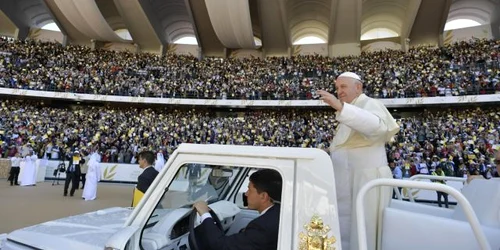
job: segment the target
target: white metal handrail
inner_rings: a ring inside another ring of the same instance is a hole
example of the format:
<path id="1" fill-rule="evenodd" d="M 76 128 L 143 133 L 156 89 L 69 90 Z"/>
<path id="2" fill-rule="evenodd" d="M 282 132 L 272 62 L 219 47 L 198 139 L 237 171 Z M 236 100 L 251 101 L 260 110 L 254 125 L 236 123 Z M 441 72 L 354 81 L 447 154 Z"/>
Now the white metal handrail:
<path id="1" fill-rule="evenodd" d="M 424 179 L 433 180 L 443 180 L 450 181 L 465 182 L 467 179 L 463 177 L 459 177 L 443 176 L 432 175 L 419 174 L 417 175 L 411 176 L 409 180 L 420 180 Z M 408 195 L 409 199 L 411 202 L 415 202 L 413 195 L 413 189 L 409 189 L 408 191 Z"/>
<path id="2" fill-rule="evenodd" d="M 477 217 L 472 207 L 469 202 L 460 192 L 453 188 L 446 185 L 417 181 L 388 179 L 382 178 L 384 179 L 377 179 L 370 181 L 363 186 L 356 197 L 356 204 L 357 226 L 359 250 L 368 250 L 367 245 L 366 226 L 364 210 L 364 200 L 366 193 L 374 187 L 383 186 L 401 187 L 423 189 L 439 191 L 447 193 L 454 197 L 462 208 L 477 240 L 482 250 L 491 250 L 491 247 L 485 235 Z"/>
<path id="3" fill-rule="evenodd" d="M 413 175 L 413 176 L 409 178 L 409 180 L 428 179 L 436 180 L 440 180 L 459 181 L 466 181 L 466 178 L 462 177 L 441 176 L 434 175 L 417 174 L 419 175 Z"/>
<path id="4" fill-rule="evenodd" d="M 394 188 L 393 186 L 393 189 L 396 195 L 396 197 L 398 200 L 402 200 L 403 198 L 401 193 L 399 189 L 397 189 L 399 188 L 395 186 Z"/>

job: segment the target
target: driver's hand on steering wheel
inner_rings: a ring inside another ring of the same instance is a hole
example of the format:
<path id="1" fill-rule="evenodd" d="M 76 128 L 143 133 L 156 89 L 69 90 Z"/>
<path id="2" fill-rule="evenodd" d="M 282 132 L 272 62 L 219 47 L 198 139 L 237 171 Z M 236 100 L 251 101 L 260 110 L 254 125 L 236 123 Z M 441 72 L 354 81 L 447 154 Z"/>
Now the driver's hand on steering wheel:
<path id="1" fill-rule="evenodd" d="M 197 202 L 193 204 L 193 208 L 195 208 L 200 216 L 204 214 L 209 212 L 210 209 L 205 201 L 197 201 Z"/>

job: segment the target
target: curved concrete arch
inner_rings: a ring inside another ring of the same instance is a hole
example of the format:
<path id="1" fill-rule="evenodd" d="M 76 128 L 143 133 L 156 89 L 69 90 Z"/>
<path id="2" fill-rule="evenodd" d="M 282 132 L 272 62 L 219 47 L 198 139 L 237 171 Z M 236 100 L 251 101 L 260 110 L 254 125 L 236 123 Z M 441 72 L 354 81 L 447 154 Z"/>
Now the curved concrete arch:
<path id="1" fill-rule="evenodd" d="M 303 33 L 298 36 L 297 37 L 293 42 L 294 43 L 302 39 L 303 38 L 312 36 L 313 37 L 317 37 L 325 41 L 326 44 L 327 42 L 327 40 L 326 40 L 324 32 L 320 30 L 315 30 L 311 29 L 306 32 Z"/>
<path id="2" fill-rule="evenodd" d="M 0 9 L 5 15 L 15 26 L 17 30 L 14 35 L 15 36 L 20 39 L 25 39 L 28 35 L 31 27 L 36 27 L 40 28 L 44 25 L 52 21 L 61 27 L 58 19 L 54 17 L 50 8 L 46 5 L 46 1 L 51 1 L 49 0 L 0 0 Z M 8 27 L 8 21 L 1 21 L 0 26 L 3 24 Z M 65 29 L 61 28 L 62 33 L 66 35 Z"/>
<path id="3" fill-rule="evenodd" d="M 486 17 L 477 13 L 471 12 L 463 12 L 458 15 L 455 15 L 451 18 L 447 19 L 446 23 L 456 20 L 461 19 L 467 19 L 475 21 L 481 24 L 482 25 L 488 24 L 489 22 L 489 17 Z"/>
<path id="4" fill-rule="evenodd" d="M 492 13 L 486 11 L 480 8 L 468 8 L 466 9 L 461 9 L 450 11 L 447 21 L 448 22 L 459 19 L 470 19 L 478 22 L 482 24 L 487 24 L 491 22 L 491 15 Z"/>
<path id="5" fill-rule="evenodd" d="M 167 33 L 171 40 L 171 41 L 175 41 L 181 38 L 186 37 L 194 37 L 196 38 L 191 22 L 182 20 L 171 23 L 168 28 Z"/>
<path id="6" fill-rule="evenodd" d="M 378 5 L 374 6 L 369 9 L 363 11 L 362 17 L 363 19 L 368 18 L 372 16 L 383 15 L 390 16 L 394 16 L 400 18 L 401 20 L 404 18 L 406 9 L 405 6 L 403 6 L 399 4 L 387 4 L 385 5 Z"/>
<path id="7" fill-rule="evenodd" d="M 39 28 L 46 24 L 51 20 L 54 22 L 53 18 L 48 10 L 43 3 L 44 2 L 39 1 L 35 1 L 31 0 L 32 1 L 18 1 L 19 6 L 21 10 L 26 16 L 26 18 L 28 18 L 30 24 L 35 27 L 39 27 Z"/>
<path id="8" fill-rule="evenodd" d="M 329 14 L 330 7 L 331 7 L 328 1 L 320 0 L 293 0 L 289 2 L 288 11 L 292 14 L 290 18 L 292 19 L 295 17 L 292 15 L 299 13 L 304 13 L 311 12 L 316 10 L 320 12 L 324 12 L 325 16 Z"/>
<path id="9" fill-rule="evenodd" d="M 296 0 L 287 2 L 287 7 L 289 14 L 289 20 L 288 22 L 290 33 L 292 43 L 306 36 L 316 36 L 328 41 L 328 35 L 330 27 L 330 19 L 331 5 L 330 1 L 318 0 Z"/>
<path id="10" fill-rule="evenodd" d="M 377 16 L 373 16 L 364 20 L 362 24 L 361 32 L 361 36 L 362 35 L 371 30 L 377 28 L 386 28 L 393 31 L 399 35 L 402 33 L 402 26 L 401 19 L 398 18 L 393 16 L 379 15 Z"/>
<path id="11" fill-rule="evenodd" d="M 46 25 L 51 23 L 55 23 L 53 19 L 49 18 L 51 19 L 43 20 L 41 20 L 37 25 L 37 27 L 41 27 L 40 28 L 45 26 Z"/>
<path id="12" fill-rule="evenodd" d="M 361 37 L 362 36 L 371 32 L 372 30 L 380 28 L 384 28 L 389 30 L 395 33 L 397 35 L 395 36 L 400 36 L 401 34 L 396 31 L 396 30 L 392 28 L 387 26 L 387 22 L 382 23 L 384 24 L 378 24 L 380 23 L 376 22 L 373 24 L 373 28 L 367 29 L 365 32 L 361 33 Z"/>
<path id="13" fill-rule="evenodd" d="M 41 14 L 34 15 L 31 20 L 32 20 L 32 25 L 40 28 L 47 24 L 51 23 L 55 23 L 55 22 L 49 14 L 45 13 L 39 13 Z"/>
<path id="14" fill-rule="evenodd" d="M 295 42 L 300 39 L 304 37 L 312 35 L 313 36 L 317 36 L 321 38 L 326 41 L 328 41 L 328 28 L 327 24 L 314 20 L 310 20 L 308 21 L 304 21 L 293 27 L 292 27 L 291 31 L 292 37 L 292 42 Z"/>
<path id="15" fill-rule="evenodd" d="M 53 19 L 52 18 L 46 9 L 44 9 L 42 5 L 39 3 L 32 3 L 32 4 L 25 6 L 21 7 L 23 12 L 25 13 L 27 17 L 30 21 L 31 25 L 38 27 L 40 27 L 38 24 L 47 20 Z"/>
<path id="16" fill-rule="evenodd" d="M 297 0 L 289 2 L 288 10 L 290 19 L 288 22 L 291 28 L 302 22 L 312 20 L 316 20 L 326 24 L 328 28 L 329 24 L 330 5 L 326 1 L 320 0 Z M 293 37 L 293 31 L 292 34 Z"/>
<path id="17" fill-rule="evenodd" d="M 292 27 L 291 28 L 292 39 L 293 41 L 296 36 L 296 32 L 297 32 L 309 29 L 314 29 L 321 30 L 323 33 L 328 34 L 328 25 L 326 22 L 322 22 L 317 20 L 306 20 L 299 23 L 298 23 Z"/>
<path id="18" fill-rule="evenodd" d="M 112 30 L 117 31 L 115 30 L 124 29 L 128 29 L 126 24 L 124 23 L 123 19 L 119 16 L 114 16 L 106 18 L 106 22 L 108 23 Z"/>
<path id="19" fill-rule="evenodd" d="M 173 41 L 177 40 L 179 36 L 186 35 L 191 35 L 196 37 L 195 32 L 192 25 L 191 21 L 186 19 L 185 16 L 183 16 L 175 18 L 177 16 L 172 16 L 164 21 L 166 22 L 166 23 L 164 27 L 167 37 L 168 35 L 169 41 Z M 179 30 L 183 30 L 183 32 L 179 32 Z"/>
<path id="20" fill-rule="evenodd" d="M 176 38 L 176 39 L 171 42 L 174 43 L 179 40 L 185 38 L 193 38 L 194 36 L 187 34 L 183 35 L 181 35 Z"/>
<path id="21" fill-rule="evenodd" d="M 470 1 L 462 0 L 458 0 L 453 2 L 450 8 L 447 20 L 447 22 L 452 21 L 457 19 L 468 18 L 472 20 L 476 21 L 482 24 L 487 24 L 491 23 L 493 13 L 495 9 L 498 4 L 488 0 L 478 0 Z"/>
<path id="22" fill-rule="evenodd" d="M 400 35 L 403 31 L 405 14 L 406 12 L 406 7 L 402 1 L 392 1 L 394 0 L 387 1 L 370 0 L 365 3 L 363 7 L 361 27 L 361 35 L 375 28 L 387 28 L 394 31 Z"/>
<path id="23" fill-rule="evenodd" d="M 178 30 L 182 30 L 188 35 L 194 35 L 196 34 L 190 17 L 188 11 L 185 1 L 181 0 L 167 1 L 157 0 L 153 0 L 151 3 L 159 19 L 161 26 L 163 32 L 167 41 L 172 42 L 178 39 L 179 35 Z"/>
<path id="24" fill-rule="evenodd" d="M 393 0 L 369 0 L 363 3 L 363 15 L 375 11 L 379 11 L 375 8 L 381 8 L 379 7 L 388 8 L 386 7 L 395 8 L 400 8 L 399 12 L 401 13 L 395 13 L 398 14 L 404 14 L 405 9 L 407 8 L 407 4 L 403 1 Z"/>
<path id="25" fill-rule="evenodd" d="M 305 13 L 296 14 L 293 19 L 293 21 L 290 21 L 289 24 L 290 28 L 292 28 L 295 26 L 299 25 L 304 22 L 309 21 L 316 21 L 325 25 L 327 26 L 325 27 L 329 27 L 330 23 L 329 22 L 329 18 L 326 16 L 319 15 L 315 16 L 312 16 L 311 13 L 309 13 L 305 12 Z M 293 33 L 292 31 L 292 35 L 293 37 Z"/>
<path id="26" fill-rule="evenodd" d="M 40 3 L 31 1 L 32 2 L 21 2 L 21 6 L 20 6 L 23 12 L 27 13 L 28 12 L 33 11 L 33 9 L 39 9 L 40 7 Z"/>
<path id="27" fill-rule="evenodd" d="M 327 33 L 325 33 L 323 29 L 322 29 L 310 27 L 297 31 L 297 33 L 296 37 L 292 37 L 294 38 L 293 42 L 295 42 L 305 37 L 310 36 L 315 36 L 327 41 L 328 36 Z"/>

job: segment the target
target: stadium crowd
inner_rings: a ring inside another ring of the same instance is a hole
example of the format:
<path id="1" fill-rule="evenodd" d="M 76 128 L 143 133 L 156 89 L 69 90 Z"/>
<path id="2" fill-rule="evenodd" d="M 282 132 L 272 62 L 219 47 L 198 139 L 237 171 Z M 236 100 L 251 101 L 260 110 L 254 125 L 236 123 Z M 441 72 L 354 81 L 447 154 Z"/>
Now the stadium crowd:
<path id="1" fill-rule="evenodd" d="M 118 52 L 100 49 L 93 51 L 88 47 L 73 45 L 63 46 L 57 43 L 0 39 L 0 87 L 24 89 L 111 95 L 174 98 L 280 100 L 312 99 L 315 89 L 325 89 L 333 92 L 333 81 L 341 72 L 350 71 L 360 74 L 364 80 L 366 95 L 378 98 L 394 98 L 483 94 L 500 92 L 500 72 L 498 48 L 500 41 L 474 39 L 470 41 L 456 43 L 439 48 L 429 47 L 414 47 L 407 52 L 389 50 L 377 52 L 363 53 L 357 57 L 332 58 L 319 56 L 305 56 L 237 59 L 231 58 L 208 58 L 198 59 L 192 56 L 169 54 L 161 57 L 156 55 L 144 53 Z"/>
<path id="2" fill-rule="evenodd" d="M 17 100 L 2 100 L 0 110 L 0 156 L 9 157 L 23 151 L 28 144 L 40 156 L 58 160 L 64 152 L 71 152 L 77 147 L 81 152 L 97 148 L 103 153 L 102 162 L 136 163 L 136 153 L 145 148 L 158 152 L 162 152 L 166 158 L 182 142 L 198 143 L 253 145 L 295 147 L 312 147 L 327 150 L 337 127 L 332 110 L 312 110 L 246 111 L 235 117 L 229 114 L 220 115 L 214 111 L 189 109 L 97 107 L 85 105 L 76 105 L 56 108 L 37 101 Z M 413 113 L 398 120 L 401 127 L 400 133 L 387 146 L 388 158 L 404 170 L 406 177 L 419 173 L 428 173 L 438 165 L 445 167 L 448 175 L 463 176 L 465 171 L 484 173 L 495 170 L 492 161 L 493 147 L 500 145 L 500 107 L 483 107 L 483 108 L 427 110 L 421 113 Z"/>

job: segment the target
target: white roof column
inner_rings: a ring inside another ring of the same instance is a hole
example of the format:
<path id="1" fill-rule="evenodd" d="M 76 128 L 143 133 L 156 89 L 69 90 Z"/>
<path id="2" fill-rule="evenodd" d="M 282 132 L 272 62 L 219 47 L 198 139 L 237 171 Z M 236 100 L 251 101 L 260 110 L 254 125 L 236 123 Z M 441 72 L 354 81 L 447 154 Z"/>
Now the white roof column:
<path id="1" fill-rule="evenodd" d="M 422 0 L 416 17 L 414 21 L 413 26 L 410 33 L 410 44 L 430 44 L 439 45 L 440 36 L 442 35 L 449 11 L 452 0 Z"/>
<path id="2" fill-rule="evenodd" d="M 62 15 L 64 15 L 66 20 L 75 28 L 86 36 L 92 38 L 102 41 L 119 42 L 126 42 L 119 37 L 112 29 L 107 22 L 101 13 L 95 1 L 93 0 L 46 0 L 55 3 L 54 7 L 58 8 Z"/>
<path id="3" fill-rule="evenodd" d="M 362 6 L 362 0 L 332 0 L 331 5 L 332 3 L 330 18 L 330 26 L 328 40 L 328 45 L 329 55 L 332 56 L 360 55 L 361 51 L 360 42 Z"/>
<path id="4" fill-rule="evenodd" d="M 250 49 L 255 48 L 255 45 L 250 14 L 249 1 L 247 0 L 216 0 L 218 1 L 205 0 L 205 2 L 212 25 L 217 36 L 223 45 L 228 48 L 232 48 L 236 49 L 241 48 Z"/>
<path id="5" fill-rule="evenodd" d="M 123 19 L 125 23 L 127 28 L 133 39 L 134 43 L 139 45 L 141 49 L 152 50 L 156 49 L 157 50 L 164 44 L 159 37 L 149 19 L 139 0 L 114 0 L 115 5 L 120 15 Z"/>
<path id="6" fill-rule="evenodd" d="M 292 45 L 289 29 L 286 9 L 284 0 L 278 0 L 276 1 L 258 1 L 260 15 L 262 24 L 261 29 L 261 38 L 265 55 L 266 56 L 272 56 L 277 55 L 282 56 L 288 54 L 288 50 Z"/>

